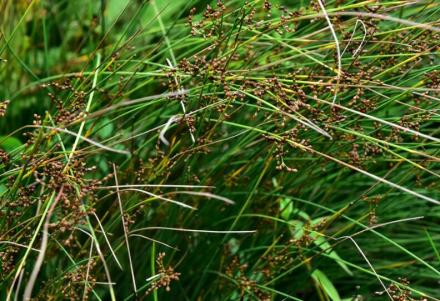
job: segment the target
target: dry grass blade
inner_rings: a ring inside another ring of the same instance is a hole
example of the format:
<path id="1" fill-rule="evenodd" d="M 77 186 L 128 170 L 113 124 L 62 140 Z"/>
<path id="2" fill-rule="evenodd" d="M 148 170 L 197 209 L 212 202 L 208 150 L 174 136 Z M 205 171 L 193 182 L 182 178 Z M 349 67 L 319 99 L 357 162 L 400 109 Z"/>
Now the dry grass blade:
<path id="1" fill-rule="evenodd" d="M 168 192 L 168 194 L 185 194 L 197 196 L 203 196 L 209 198 L 216 199 L 224 202 L 224 203 L 232 205 L 236 203 L 235 202 L 225 197 L 224 197 L 214 194 L 207 192 L 186 191 L 185 191 L 171 191 L 173 192 Z"/>
<path id="2" fill-rule="evenodd" d="M 115 179 L 115 183 L 117 187 L 116 190 L 118 201 L 120 213 L 121 217 L 125 240 L 128 256 L 130 267 L 131 276 L 134 293 L 137 294 L 137 287 L 135 277 L 133 262 L 132 261 L 130 247 L 128 233 L 128 225 L 125 220 L 124 215 L 124 214 L 120 193 L 118 186 L 119 184 L 117 176 L 117 172 L 115 164 L 113 164 L 113 170 Z"/>
<path id="3" fill-rule="evenodd" d="M 142 231 L 151 230 L 165 230 L 183 232 L 203 233 L 220 234 L 250 234 L 258 232 L 255 230 L 230 230 L 232 231 L 224 230 L 212 230 L 192 229 L 179 228 L 165 227 L 144 227 L 146 228 L 141 228 L 133 230 L 129 233 L 134 233 Z"/>
<path id="4" fill-rule="evenodd" d="M 122 189 L 118 191 L 121 192 L 125 192 L 130 191 L 139 192 L 161 200 L 175 204 L 184 208 L 190 209 L 192 210 L 196 210 L 198 209 L 194 207 L 181 202 L 177 201 L 167 198 L 161 196 L 147 191 L 145 190 L 134 188 L 125 188 L 127 189 Z"/>
<path id="5" fill-rule="evenodd" d="M 45 222 L 43 226 L 40 250 L 27 284 L 23 296 L 23 300 L 30 300 L 32 295 L 32 291 L 44 260 L 46 252 L 48 242 L 48 238 L 49 234 L 48 235 L 50 219 L 56 206 L 63 194 L 63 188 L 62 186 L 55 199 L 50 206 L 49 210 L 47 211 L 46 218 Z"/>
<path id="6" fill-rule="evenodd" d="M 342 57 L 338 38 L 335 31 L 334 27 L 329 17 L 326 9 L 322 1 L 323 0 L 317 0 L 323 12 L 325 18 L 328 24 L 330 30 L 335 41 L 336 51 L 337 64 L 338 68 L 337 77 L 337 82 L 336 84 L 332 103 L 334 104 L 336 101 L 337 96 L 339 88 L 340 81 L 342 73 L 342 61 L 341 57 Z"/>

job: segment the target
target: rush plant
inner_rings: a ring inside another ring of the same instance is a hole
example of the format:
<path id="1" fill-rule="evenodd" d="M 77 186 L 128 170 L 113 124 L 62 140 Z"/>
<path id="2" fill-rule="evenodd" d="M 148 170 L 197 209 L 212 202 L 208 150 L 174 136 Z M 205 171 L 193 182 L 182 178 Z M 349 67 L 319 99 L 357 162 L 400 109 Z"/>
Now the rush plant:
<path id="1" fill-rule="evenodd" d="M 298 0 L 237 0 L 219 1 L 185 0 L 103 0 L 99 1 L 0 0 L 0 236 L 0 300 L 318 300 L 323 301 L 400 300 L 440 300 L 440 176 L 439 172 L 440 120 L 440 2 L 433 0 L 410 1 Z"/>

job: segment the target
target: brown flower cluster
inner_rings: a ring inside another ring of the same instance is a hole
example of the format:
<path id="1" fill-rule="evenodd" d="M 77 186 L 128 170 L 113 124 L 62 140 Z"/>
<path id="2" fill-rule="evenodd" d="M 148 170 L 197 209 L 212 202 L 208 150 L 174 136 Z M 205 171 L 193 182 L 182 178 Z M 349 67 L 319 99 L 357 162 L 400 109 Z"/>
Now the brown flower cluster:
<path id="1" fill-rule="evenodd" d="M 150 286 L 146 293 L 146 295 L 148 295 L 155 290 L 157 290 L 160 288 L 165 288 L 166 292 L 171 290 L 171 283 L 175 281 L 179 281 L 180 273 L 176 272 L 172 266 L 165 266 L 164 262 L 163 261 L 166 254 L 162 252 L 163 253 L 159 253 L 156 259 L 156 263 L 158 267 L 158 273 L 159 277 L 158 279 L 153 281 Z"/>

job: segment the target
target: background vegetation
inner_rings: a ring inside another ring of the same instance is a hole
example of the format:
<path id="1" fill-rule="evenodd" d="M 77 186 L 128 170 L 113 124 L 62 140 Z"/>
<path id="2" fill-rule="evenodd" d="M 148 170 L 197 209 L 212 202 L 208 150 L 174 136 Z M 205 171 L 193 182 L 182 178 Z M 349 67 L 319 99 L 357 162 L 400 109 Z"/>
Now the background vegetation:
<path id="1" fill-rule="evenodd" d="M 433 0 L 412 1 L 274 0 L 270 1 L 134 0 L 69 1 L 65 0 L 1 0 L 0 73 L 0 299 L 5 300 L 351 300 L 440 300 L 439 155 L 439 79 L 440 2 Z"/>

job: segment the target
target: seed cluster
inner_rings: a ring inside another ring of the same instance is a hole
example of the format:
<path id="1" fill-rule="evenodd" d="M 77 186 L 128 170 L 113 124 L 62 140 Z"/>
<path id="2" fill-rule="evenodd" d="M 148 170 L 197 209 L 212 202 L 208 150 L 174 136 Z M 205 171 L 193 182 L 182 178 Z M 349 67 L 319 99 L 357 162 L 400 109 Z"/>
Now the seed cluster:
<path id="1" fill-rule="evenodd" d="M 151 285 L 146 292 L 146 295 L 148 295 L 155 290 L 157 290 L 160 288 L 165 288 L 165 290 L 169 292 L 172 288 L 170 286 L 172 282 L 180 280 L 179 279 L 180 273 L 174 271 L 174 269 L 171 265 L 166 267 L 163 261 L 166 254 L 162 252 L 163 253 L 159 253 L 156 259 L 156 263 L 158 268 L 158 271 L 159 279 L 155 280 L 151 283 Z"/>
<path id="2" fill-rule="evenodd" d="M 97 265 L 96 259 L 91 258 L 87 264 L 81 265 L 73 271 L 66 273 L 63 278 L 63 282 L 62 293 L 66 301 L 67 299 L 72 301 L 81 299 L 85 300 L 89 300 L 91 296 L 92 291 L 96 286 L 96 279 L 93 275 L 93 272 Z M 84 283 L 88 283 L 85 287 Z"/>
<path id="3" fill-rule="evenodd" d="M 257 281 L 252 279 L 247 276 L 247 270 L 249 267 L 249 265 L 245 263 L 240 263 L 240 259 L 235 255 L 226 268 L 225 274 L 233 280 L 239 291 L 240 297 L 242 299 L 246 296 L 255 296 L 259 300 L 263 301 L 267 301 L 271 300 L 270 295 L 261 290 L 257 285 Z"/>
<path id="4" fill-rule="evenodd" d="M 14 270 L 15 267 L 17 254 L 19 253 L 19 248 L 14 246 L 9 246 L 0 251 L 0 255 L 2 272 L 0 278 L 2 281 L 6 279 L 7 274 Z"/>
<path id="5" fill-rule="evenodd" d="M 0 149 L 0 164 L 4 164 L 5 165 L 9 162 L 10 158 L 7 152 L 3 150 Z"/>
<path id="6" fill-rule="evenodd" d="M 47 84 L 42 85 L 42 88 L 47 88 L 52 90 L 54 92 L 49 92 L 48 95 L 52 103 L 56 108 L 55 123 L 61 126 L 67 125 L 76 120 L 80 116 L 84 109 L 85 103 L 85 98 L 88 94 L 84 91 L 79 89 L 73 84 L 71 79 L 67 79 L 60 82 L 55 82 Z M 72 99 L 71 103 L 67 106 L 65 99 L 68 95 L 68 99 Z M 80 79 L 83 77 L 79 77 L 76 79 Z"/>
<path id="7" fill-rule="evenodd" d="M 249 70 L 262 66 L 259 60 L 253 59 L 258 47 L 251 43 L 242 46 L 235 40 L 226 38 L 227 26 L 220 21 L 228 9 L 222 2 L 215 8 L 207 7 L 202 21 L 198 23 L 194 21 L 195 9 L 191 10 L 189 20 L 193 33 L 199 34 L 208 40 L 213 39 L 213 45 L 190 57 L 182 58 L 175 69 L 169 72 L 168 86 L 170 90 L 178 90 L 176 78 L 190 78 L 190 85 L 199 81 L 211 81 L 214 87 L 221 87 L 221 90 L 215 89 L 217 97 L 202 97 L 212 103 L 222 99 L 226 100 L 217 106 L 221 118 L 230 119 L 235 111 L 233 103 L 243 103 L 247 95 L 252 94 L 257 105 L 252 119 L 273 119 L 279 131 L 294 131 L 292 140 L 311 147 L 310 141 L 295 138 L 305 133 L 310 134 L 311 129 L 303 123 L 292 127 L 289 114 L 305 116 L 306 123 L 317 125 L 335 138 L 344 137 L 344 135 L 334 130 L 333 124 L 343 123 L 348 117 L 343 110 L 336 107 L 326 108 L 317 108 L 311 101 L 310 94 L 314 98 L 318 98 L 322 95 L 334 93 L 334 82 L 329 84 L 326 80 L 328 76 L 324 70 L 311 70 L 306 67 L 291 73 L 285 78 L 273 74 L 268 77 L 258 79 L 250 72 L 244 76 L 235 76 L 234 64 L 246 56 L 252 65 L 248 66 Z M 365 47 L 365 43 L 350 40 L 351 32 L 345 32 L 349 52 L 356 52 L 357 56 L 351 65 L 342 71 L 341 81 L 338 92 L 350 94 L 346 106 L 360 112 L 365 113 L 375 110 L 377 99 L 366 96 L 365 82 L 369 81 L 382 84 L 380 80 L 374 79 L 374 74 L 380 71 L 382 66 L 361 64 L 359 46 Z M 351 137 L 351 147 L 339 155 L 347 158 L 351 165 L 362 167 L 376 156 L 383 155 L 382 150 L 373 144 Z M 243 7 L 246 23 L 233 35 L 246 37 L 261 22 L 267 18 L 266 13 L 274 9 L 269 1 L 264 1 L 261 14 L 257 8 L 246 4 Z M 279 7 L 282 23 L 265 23 L 270 29 L 278 29 L 296 22 L 296 18 L 304 13 L 300 11 L 290 12 L 285 7 Z M 429 120 L 429 117 L 423 118 L 418 114 L 401 117 L 400 125 L 417 130 L 422 122 Z M 296 171 L 297 167 L 289 167 L 283 159 L 285 140 L 276 144 L 277 170 Z M 378 29 L 377 20 L 368 17 L 364 22 L 366 38 L 372 41 L 376 41 L 375 35 Z M 268 102 L 277 104 L 280 109 L 274 112 L 260 109 Z M 391 141 L 400 137 L 402 133 L 394 128 L 388 137 L 382 137 Z M 344 33 L 342 20 L 334 18 L 335 23 Z M 280 46 L 274 48 L 275 55 L 280 55 L 284 49 Z M 363 126 L 354 123 L 354 129 L 364 132 Z M 223 49 L 233 49 L 231 54 L 222 55 Z M 380 8 L 372 5 L 369 10 L 376 13 Z M 268 55 L 266 63 L 272 64 L 272 59 Z M 305 77 L 307 84 L 298 83 Z M 317 1 L 311 5 L 318 9 Z M 392 42 L 385 47 L 394 47 Z M 339 142 L 344 142 L 344 139 L 335 139 Z M 380 130 L 374 135 L 381 135 Z M 212 39 L 213 33 L 217 35 Z M 204 33 L 200 32 L 202 27 Z"/>
<path id="8" fill-rule="evenodd" d="M 403 287 L 408 287 L 410 283 L 407 278 L 399 278 L 399 285 L 394 284 L 390 284 L 387 289 L 388 293 L 390 294 L 394 301 L 427 301 L 428 299 L 424 297 L 416 298 L 412 297 L 412 292 L 409 290 L 401 287 L 400 285 L 405 286 Z"/>

